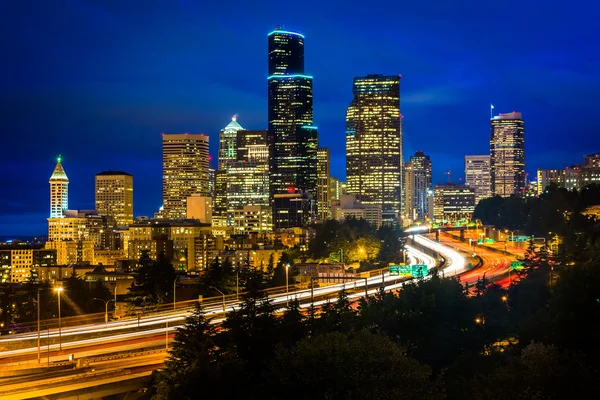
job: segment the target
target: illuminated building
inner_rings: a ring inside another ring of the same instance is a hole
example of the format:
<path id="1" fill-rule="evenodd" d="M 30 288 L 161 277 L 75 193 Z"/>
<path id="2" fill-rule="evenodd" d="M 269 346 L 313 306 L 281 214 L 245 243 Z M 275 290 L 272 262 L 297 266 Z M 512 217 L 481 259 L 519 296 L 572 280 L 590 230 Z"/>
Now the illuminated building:
<path id="1" fill-rule="evenodd" d="M 95 208 L 99 215 L 108 217 L 109 221 L 109 226 L 127 226 L 133 222 L 133 176 L 127 173 L 118 171 L 105 171 L 95 175 Z"/>
<path id="2" fill-rule="evenodd" d="M 511 112 L 513 113 L 500 114 L 491 119 L 490 150 L 490 168 L 491 186 L 492 194 L 507 197 L 513 195 L 520 195 L 524 193 L 526 184 L 524 143 L 524 122 L 520 112 Z"/>
<path id="3" fill-rule="evenodd" d="M 256 206 L 245 206 L 241 209 L 234 211 L 234 234 L 255 235 L 264 238 L 268 233 L 272 232 L 273 223 L 272 220 L 272 208 L 267 205 L 258 205 Z"/>
<path id="4" fill-rule="evenodd" d="M 335 200 L 339 200 L 342 194 L 346 194 L 344 188 L 345 183 L 340 181 L 338 178 L 334 177 L 330 177 L 330 181 L 329 185 L 330 191 L 330 201 Z"/>
<path id="5" fill-rule="evenodd" d="M 174 219 L 181 219 L 186 217 L 186 198 L 193 194 L 209 195 L 209 137 L 202 134 L 163 134 L 162 144 L 163 148 L 163 207 L 162 214 L 165 218 Z"/>
<path id="6" fill-rule="evenodd" d="M 228 217 L 231 221 L 230 225 L 233 225 L 233 214 L 235 210 L 239 210 L 249 205 L 262 205 L 267 206 L 270 204 L 269 199 L 269 187 L 268 164 L 265 159 L 264 161 L 246 162 L 240 161 L 233 164 L 229 167 L 227 174 L 227 205 Z"/>
<path id="7" fill-rule="evenodd" d="M 487 198 L 492 197 L 491 187 L 490 164 L 490 155 L 472 155 L 470 156 L 465 156 L 465 182 L 466 186 L 473 188 L 475 193 L 475 205 L 481 200 Z"/>
<path id="8" fill-rule="evenodd" d="M 193 194 L 186 199 L 186 219 L 195 219 L 200 221 L 201 223 L 210 224 L 212 223 L 212 198 L 209 196 L 205 196 L 198 194 Z"/>
<path id="9" fill-rule="evenodd" d="M 415 178 L 414 174 L 413 165 L 411 161 L 404 163 L 403 170 L 404 178 L 403 176 L 404 188 L 404 215 L 405 223 L 410 221 L 411 222 L 417 219 L 415 205 L 415 199 L 414 182 Z"/>
<path id="10" fill-rule="evenodd" d="M 317 152 L 318 134 L 317 129 L 313 124 L 313 108 L 312 77 L 304 74 L 304 36 L 298 33 L 283 30 L 278 27 L 268 35 L 268 49 L 269 53 L 268 68 L 268 141 L 270 157 L 269 161 L 270 191 L 271 195 L 280 194 L 305 193 L 315 198 L 317 182 Z M 278 215 L 276 209 L 273 215 Z"/>
<path id="11" fill-rule="evenodd" d="M 566 170 L 554 169 L 549 170 L 545 169 L 537 169 L 537 193 L 538 195 L 542 194 L 546 187 L 553 183 L 562 188 L 566 187 Z"/>
<path id="12" fill-rule="evenodd" d="M 237 131 L 243 130 L 242 126 L 238 123 L 235 114 L 231 121 L 220 133 L 218 160 L 218 170 L 226 170 L 229 164 L 237 160 Z"/>
<path id="13" fill-rule="evenodd" d="M 61 218 L 63 215 L 63 211 L 68 209 L 68 188 L 69 180 L 61 163 L 62 159 L 60 155 L 57 159 L 57 163 L 49 181 L 50 187 L 50 218 Z"/>
<path id="14" fill-rule="evenodd" d="M 318 163 L 317 166 L 317 205 L 318 219 L 323 220 L 331 219 L 331 207 L 330 200 L 331 196 L 330 181 L 330 150 L 327 148 L 319 148 L 317 154 Z"/>
<path id="15" fill-rule="evenodd" d="M 414 155 L 409 158 L 412 165 L 413 175 L 414 204 L 414 208 L 417 219 L 423 220 L 427 214 L 427 192 L 432 188 L 432 166 L 430 157 L 425 155 L 422 151 L 417 151 Z"/>
<path id="16" fill-rule="evenodd" d="M 400 108 L 400 76 L 369 75 L 354 79 L 353 90 L 354 97 L 346 112 L 346 170 L 348 194 L 354 195 L 364 204 L 379 204 L 382 209 L 382 219 L 384 224 L 396 224 L 400 216 L 402 199 L 401 193 L 402 183 L 402 134 Z"/>
<path id="17" fill-rule="evenodd" d="M 332 218 L 339 221 L 342 221 L 349 218 L 363 219 L 378 228 L 382 225 L 382 214 L 381 205 L 377 204 L 363 204 L 353 195 L 342 194 L 339 200 L 332 200 L 332 204 L 331 208 L 332 212 Z"/>
<path id="18" fill-rule="evenodd" d="M 586 155 L 584 158 L 584 168 L 600 168 L 600 152 L 594 154 Z"/>
<path id="19" fill-rule="evenodd" d="M 310 222 L 311 206 L 311 200 L 308 194 L 302 193 L 290 193 L 286 194 L 278 194 L 274 195 L 273 220 L 274 229 L 277 230 L 308 226 Z"/>
<path id="20" fill-rule="evenodd" d="M 43 249 L 36 247 L 23 246 L 19 245 L 8 249 L 0 249 L 0 282 L 5 283 L 25 283 L 31 281 L 37 281 L 38 273 L 38 269 L 41 267 L 56 265 L 56 251 L 52 250 Z"/>
<path id="21" fill-rule="evenodd" d="M 239 161 L 251 162 L 262 161 L 267 162 L 269 156 L 268 151 L 267 138 L 268 130 L 240 130 L 237 134 L 237 156 L 236 160 Z"/>
<path id="22" fill-rule="evenodd" d="M 433 188 L 433 218 L 437 221 L 455 222 L 463 218 L 470 220 L 473 214 L 475 206 L 475 196 L 474 189 L 465 186 L 452 183 L 446 183 L 437 185 Z"/>

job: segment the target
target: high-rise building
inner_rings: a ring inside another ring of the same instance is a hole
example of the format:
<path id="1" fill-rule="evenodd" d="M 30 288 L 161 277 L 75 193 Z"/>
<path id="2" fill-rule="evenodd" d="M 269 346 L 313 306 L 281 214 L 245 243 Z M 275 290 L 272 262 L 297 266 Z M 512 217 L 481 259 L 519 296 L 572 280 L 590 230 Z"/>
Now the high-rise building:
<path id="1" fill-rule="evenodd" d="M 234 114 L 231 121 L 220 133 L 218 160 L 218 170 L 226 170 L 229 164 L 237 160 L 237 136 L 238 131 L 243 130 L 242 126 L 237 122 L 237 118 Z"/>
<path id="2" fill-rule="evenodd" d="M 437 221 L 454 222 L 463 218 L 469 220 L 472 218 L 475 206 L 475 198 L 474 189 L 461 185 L 448 182 L 448 183 L 436 185 L 433 190 L 434 194 L 433 199 L 433 218 Z"/>
<path id="3" fill-rule="evenodd" d="M 130 174 L 119 171 L 105 171 L 95 175 L 95 208 L 99 215 L 108 217 L 108 222 L 109 226 L 126 226 L 133 223 L 133 178 Z"/>
<path id="4" fill-rule="evenodd" d="M 600 152 L 592 154 L 588 155 L 587 154 L 584 158 L 584 168 L 600 168 Z"/>
<path id="5" fill-rule="evenodd" d="M 175 219 L 186 218 L 186 199 L 193 194 L 209 195 L 209 137 L 202 134 L 163 134 L 163 207 L 162 214 L 164 218 Z"/>
<path id="6" fill-rule="evenodd" d="M 566 187 L 566 170 L 562 169 L 553 169 L 549 170 L 545 169 L 537 169 L 537 195 L 542 194 L 546 187 L 553 183 L 562 188 Z"/>
<path id="7" fill-rule="evenodd" d="M 382 208 L 382 220 L 384 224 L 397 223 L 400 216 L 402 199 L 401 192 L 403 178 L 402 173 L 402 127 L 400 109 L 400 76 L 369 75 L 354 79 L 353 91 L 354 97 L 346 113 L 347 193 L 356 196 L 364 204 L 379 204 Z"/>
<path id="8" fill-rule="evenodd" d="M 513 113 L 500 114 L 491 119 L 490 152 L 490 174 L 491 178 L 492 194 L 507 197 L 514 194 L 519 195 L 524 193 L 526 185 L 524 141 L 524 122 L 520 112 L 511 112 Z"/>
<path id="9" fill-rule="evenodd" d="M 236 161 L 246 161 L 250 162 L 259 161 L 268 161 L 267 130 L 240 130 L 237 134 L 237 141 L 236 143 L 237 155 Z"/>
<path id="10" fill-rule="evenodd" d="M 465 158 L 465 182 L 466 186 L 473 188 L 475 193 L 475 205 L 481 200 L 492 196 L 491 187 L 490 164 L 490 155 L 475 155 L 469 156 L 468 154 Z"/>
<path id="11" fill-rule="evenodd" d="M 60 155 L 57 159 L 57 163 L 49 181 L 50 187 L 50 218 L 62 218 L 64 210 L 68 210 L 68 188 L 69 180 L 61 163 L 62 159 Z"/>
<path id="12" fill-rule="evenodd" d="M 318 219 L 323 220 L 331 219 L 331 207 L 330 200 L 331 202 L 330 177 L 330 148 L 318 148 L 318 156 L 317 173 L 318 177 L 317 184 L 317 205 Z"/>
<path id="13" fill-rule="evenodd" d="M 341 182 L 338 178 L 334 177 L 330 177 L 330 181 L 329 185 L 330 189 L 330 201 L 337 200 L 339 200 L 343 194 L 346 194 L 344 188 L 345 190 L 345 182 Z"/>
<path id="14" fill-rule="evenodd" d="M 304 192 L 315 198 L 317 182 L 317 152 L 318 134 L 317 129 L 313 124 L 313 108 L 312 77 L 304 74 L 304 36 L 298 33 L 287 31 L 278 27 L 268 35 L 268 119 L 269 123 L 268 128 L 270 191 L 271 195 Z M 310 212 L 305 217 L 310 219 Z"/>
<path id="15" fill-rule="evenodd" d="M 404 206 L 403 219 L 406 219 L 405 223 L 411 221 L 411 222 L 417 219 L 416 211 L 415 206 L 415 193 L 414 189 L 415 177 L 414 170 L 412 162 L 409 161 L 404 163 L 403 167 L 403 171 L 404 193 L 403 191 L 404 199 Z"/>
<path id="16" fill-rule="evenodd" d="M 412 165 L 414 180 L 413 186 L 414 194 L 414 207 L 416 216 L 419 220 L 423 220 L 427 214 L 427 193 L 432 187 L 432 166 L 430 158 L 421 151 L 417 151 L 414 155 L 409 158 Z"/>

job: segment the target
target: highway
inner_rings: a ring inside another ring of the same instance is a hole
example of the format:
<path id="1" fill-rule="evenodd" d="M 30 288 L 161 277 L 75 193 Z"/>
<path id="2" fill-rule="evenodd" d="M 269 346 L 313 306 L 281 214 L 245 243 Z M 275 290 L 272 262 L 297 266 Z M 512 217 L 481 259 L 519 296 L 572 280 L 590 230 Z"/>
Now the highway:
<path id="1" fill-rule="evenodd" d="M 191 310 L 191 306 L 146 316 L 115 321 L 62 328 L 61 335 L 62 351 L 56 342 L 59 334 L 57 329 L 52 329 L 42 335 L 41 364 L 37 364 L 37 332 L 18 334 L 0 338 L 0 348 L 14 348 L 0 352 L 0 377 L 3 371 L 14 371 L 20 368 L 37 368 L 39 372 L 33 375 L 0 378 L 0 394 L 0 398 L 30 398 L 38 396 L 48 396 L 70 390 L 82 390 L 95 386 L 99 388 L 105 383 L 126 381 L 136 383 L 135 379 L 147 376 L 155 369 L 160 367 L 165 357 L 165 349 L 175 333 Z M 400 289 L 407 281 L 406 277 L 391 276 L 383 270 L 380 275 L 355 279 L 312 289 L 304 289 L 272 294 L 268 297 L 278 312 L 284 311 L 288 300 L 299 299 L 301 308 L 318 307 L 330 301 L 343 289 L 348 290 L 348 297 L 352 301 L 368 294 L 375 294 L 384 283 L 386 291 Z M 212 322 L 217 324 L 223 321 L 226 313 L 239 308 L 240 302 L 233 297 L 222 302 L 222 298 L 207 299 L 204 303 L 205 312 L 213 318 Z M 462 272 L 465 259 L 457 252 L 427 239 L 419 237 L 420 244 L 439 250 L 447 261 L 444 271 L 458 266 Z M 426 264 L 430 270 L 436 266 L 435 259 L 407 245 L 408 261 L 412 264 Z M 47 366 L 55 366 L 68 361 L 70 357 L 80 362 L 77 368 L 60 371 L 46 371 Z"/>

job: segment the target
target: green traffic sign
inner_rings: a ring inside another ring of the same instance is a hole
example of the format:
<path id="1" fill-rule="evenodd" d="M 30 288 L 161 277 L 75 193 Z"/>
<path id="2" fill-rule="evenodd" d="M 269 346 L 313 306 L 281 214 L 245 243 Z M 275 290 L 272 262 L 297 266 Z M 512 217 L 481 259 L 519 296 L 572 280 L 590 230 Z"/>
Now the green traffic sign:
<path id="1" fill-rule="evenodd" d="M 414 277 L 423 277 L 428 276 L 428 267 L 425 265 L 412 265 L 411 268 L 411 275 Z"/>
<path id="2" fill-rule="evenodd" d="M 400 266 L 396 265 L 392 265 L 390 266 L 389 267 L 389 274 L 391 275 L 398 276 L 399 274 L 399 270 Z"/>
<path id="3" fill-rule="evenodd" d="M 508 237 L 508 241 L 511 242 L 527 242 L 533 237 L 520 235 L 518 236 L 514 236 L 512 235 Z"/>
<path id="4" fill-rule="evenodd" d="M 512 263 L 511 261 L 510 268 L 513 269 L 518 270 L 522 270 L 524 268 L 523 263 L 524 262 L 518 261 L 513 261 Z"/>

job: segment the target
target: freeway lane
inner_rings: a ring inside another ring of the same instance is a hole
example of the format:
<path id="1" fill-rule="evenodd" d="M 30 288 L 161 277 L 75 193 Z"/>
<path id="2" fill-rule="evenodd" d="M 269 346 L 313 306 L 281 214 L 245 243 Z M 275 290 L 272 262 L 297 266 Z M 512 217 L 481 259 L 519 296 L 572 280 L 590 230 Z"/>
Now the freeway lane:
<path id="1" fill-rule="evenodd" d="M 168 331 L 174 331 L 189 314 L 189 310 L 179 310 L 166 313 L 144 317 L 139 320 L 135 319 L 110 322 L 107 326 L 103 323 L 78 327 L 70 327 L 63 330 L 61 334 L 62 340 L 62 359 L 66 359 L 73 350 L 81 346 L 88 346 L 96 344 L 104 344 L 126 340 L 151 336 L 160 333 L 165 334 L 165 321 L 169 324 Z M 386 288 L 398 288 L 397 283 L 405 278 L 390 275 L 386 274 L 364 279 L 360 279 L 324 287 L 314 289 L 312 295 L 316 299 L 323 296 L 335 297 L 341 289 L 350 290 L 363 288 L 367 283 L 367 288 L 373 287 L 376 289 L 368 289 L 368 293 L 375 293 L 381 285 L 382 281 L 386 283 Z M 288 300 L 297 299 L 301 301 L 301 307 L 306 308 L 310 307 L 311 289 L 304 289 L 293 292 L 274 295 L 271 299 L 275 306 L 283 307 Z M 24 359 L 14 357 L 30 354 L 30 360 L 35 354 L 37 358 L 37 347 L 30 347 L 0 352 L 0 364 Z M 408 247 L 409 259 L 425 263 L 431 268 L 435 266 L 435 259 L 412 248 Z M 0 339 L 0 346 L 24 340 L 37 340 L 37 333 L 24 333 Z M 206 313 L 216 317 L 215 322 L 223 320 L 223 304 L 214 304 L 205 306 Z M 236 300 L 226 304 L 226 312 L 237 309 L 240 305 Z M 42 350 L 58 351 L 59 345 L 55 343 L 48 346 L 42 346 Z M 89 335 L 92 334 L 104 334 L 104 336 L 85 339 L 76 339 L 76 336 Z M 326 303 L 329 299 L 314 301 L 315 307 Z M 58 337 L 58 331 L 52 331 L 49 336 L 53 338 Z M 359 290 L 353 297 L 361 297 L 364 292 Z M 126 330 L 136 330 L 133 332 L 122 332 Z M 139 327 L 147 330 L 137 331 Z M 41 338 L 46 340 L 46 334 Z M 59 354 L 54 353 L 57 358 Z"/>

